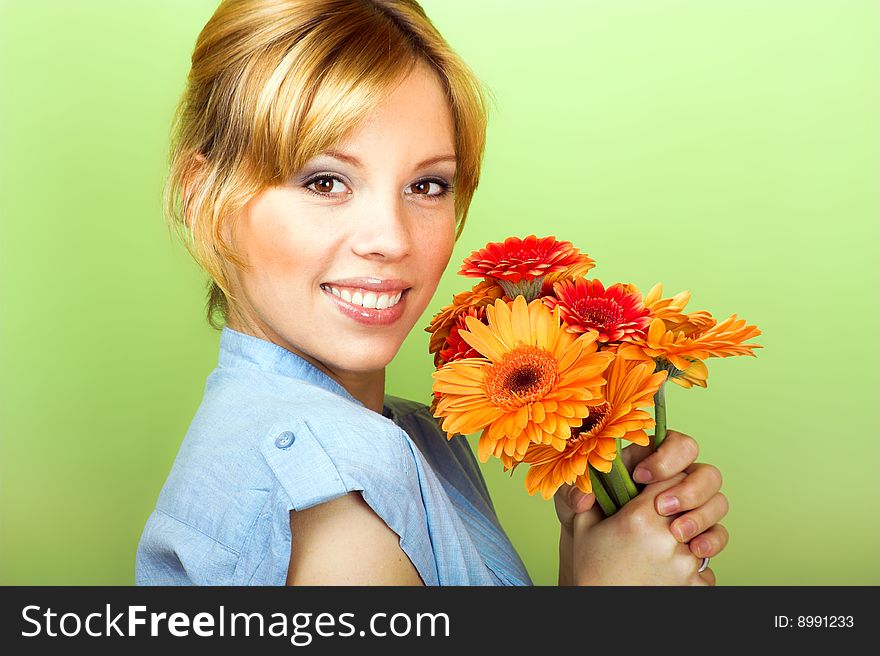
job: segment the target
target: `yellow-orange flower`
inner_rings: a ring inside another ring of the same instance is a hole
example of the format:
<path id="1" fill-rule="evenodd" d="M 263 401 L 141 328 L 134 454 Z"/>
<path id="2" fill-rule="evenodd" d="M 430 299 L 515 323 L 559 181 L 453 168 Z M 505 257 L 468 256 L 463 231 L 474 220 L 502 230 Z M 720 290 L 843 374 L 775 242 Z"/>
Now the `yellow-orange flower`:
<path id="1" fill-rule="evenodd" d="M 714 323 L 701 331 L 698 327 L 688 332 L 667 329 L 663 319 L 653 318 L 645 340 L 635 340 L 630 344 L 622 344 L 617 352 L 627 360 L 652 360 L 662 366 L 670 365 L 670 379 L 682 386 L 689 388 L 694 384 L 705 388 L 708 371 L 702 360 L 711 357 L 726 357 L 740 355 L 755 355 L 753 349 L 762 348 L 759 344 L 744 344 L 746 340 L 762 333 L 755 325 L 746 325 L 745 319 L 738 319 L 735 314 L 719 324 Z"/>
<path id="2" fill-rule="evenodd" d="M 684 358 L 691 363 L 686 369 L 682 370 L 675 369 L 669 372 L 671 380 L 680 386 L 686 388 L 690 388 L 696 385 L 705 388 L 707 387 L 708 369 L 705 363 L 701 360 L 689 358 Z"/>
<path id="3" fill-rule="evenodd" d="M 622 357 L 632 360 L 650 360 L 656 362 L 659 368 L 666 368 L 672 381 L 686 389 L 694 386 L 707 387 L 708 368 L 702 360 L 708 357 L 726 357 L 736 355 L 754 355 L 752 350 L 761 346 L 756 344 L 741 343 L 762 333 L 756 326 L 746 326 L 744 320 L 737 320 L 735 314 L 720 325 L 708 311 L 684 312 L 691 295 L 689 291 L 683 291 L 670 298 L 662 298 L 662 284 L 657 283 L 644 298 L 645 305 L 650 311 L 653 319 L 645 338 L 636 338 L 620 345 L 617 351 Z M 634 285 L 626 285 L 633 290 L 637 291 Z"/>
<path id="4" fill-rule="evenodd" d="M 429 345 L 429 352 L 433 354 L 435 366 L 439 366 L 443 363 L 439 352 L 446 347 L 446 341 L 453 326 L 462 313 L 466 313 L 469 308 L 475 308 L 487 305 L 504 296 L 504 290 L 493 281 L 481 281 L 470 290 L 455 295 L 451 304 L 443 307 L 433 318 L 430 324 L 424 331 L 431 333 Z"/>
<path id="5" fill-rule="evenodd" d="M 657 283 L 644 298 L 644 305 L 651 311 L 651 316 L 662 319 L 667 329 L 671 331 L 682 333 L 686 336 L 691 336 L 705 331 L 716 323 L 710 312 L 702 311 L 685 314 L 684 309 L 691 297 L 690 291 L 685 290 L 670 298 L 662 298 L 662 283 Z"/>
<path id="6" fill-rule="evenodd" d="M 617 454 L 615 439 L 619 438 L 645 446 L 650 440 L 645 430 L 654 426 L 654 420 L 649 413 L 640 408 L 653 407 L 653 396 L 666 378 L 666 372 L 654 372 L 653 363 L 635 361 L 616 357 L 606 373 L 608 380 L 604 390 L 604 403 L 590 408 L 590 414 L 580 427 L 574 429 L 561 452 L 548 445 L 530 445 L 521 461 L 530 465 L 525 481 L 528 494 L 540 492 L 545 499 L 550 499 L 562 484 L 573 484 L 586 493 L 593 491 L 587 465 L 608 473 Z M 505 470 L 513 469 L 520 463 L 509 457 L 502 455 Z"/>
<path id="7" fill-rule="evenodd" d="M 762 333 L 755 325 L 746 325 L 745 319 L 738 319 L 735 314 L 719 324 L 713 324 L 704 331 L 694 332 L 689 336 L 681 332 L 667 330 L 662 320 L 653 320 L 649 328 L 644 347 L 646 353 L 654 357 L 663 357 L 680 370 L 686 369 L 690 363 L 687 357 L 701 360 L 709 357 L 726 357 L 740 355 L 754 355 L 753 349 L 762 347 L 756 344 L 743 344 L 747 340 Z"/>
<path id="8" fill-rule="evenodd" d="M 625 359 L 647 361 L 654 363 L 658 369 L 665 369 L 669 374 L 669 380 L 685 388 L 690 388 L 694 385 L 707 388 L 708 368 L 703 361 L 689 357 L 684 358 L 690 363 L 686 369 L 682 370 L 672 367 L 659 358 L 655 358 L 647 354 L 642 345 L 627 343 L 621 343 L 603 346 L 603 350 L 613 352 Z"/>
<path id="9" fill-rule="evenodd" d="M 457 334 L 484 357 L 463 359 L 448 363 L 435 371 L 433 390 L 442 396 L 436 402 L 435 416 L 443 418 L 442 427 L 450 438 L 456 433 L 467 434 L 482 430 L 478 446 L 478 458 L 485 463 L 491 455 L 521 458 L 530 443 L 550 445 L 553 449 L 562 450 L 570 436 L 572 427 L 580 425 L 589 414 L 591 405 L 602 404 L 601 389 L 605 382 L 601 375 L 613 358 L 613 354 L 597 352 L 596 330 L 578 336 L 563 329 L 558 308 L 550 311 L 539 298 L 527 304 L 521 295 L 510 304 L 500 299 L 486 307 L 488 326 L 473 317 L 466 317 L 467 330 L 460 330 Z"/>

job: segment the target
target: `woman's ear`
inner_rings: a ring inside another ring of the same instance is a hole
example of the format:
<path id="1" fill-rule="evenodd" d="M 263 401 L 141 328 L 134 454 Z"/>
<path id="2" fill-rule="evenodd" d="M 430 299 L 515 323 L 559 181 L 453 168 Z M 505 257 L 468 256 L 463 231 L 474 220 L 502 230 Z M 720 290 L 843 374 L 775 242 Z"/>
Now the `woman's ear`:
<path id="1" fill-rule="evenodd" d="M 207 161 L 204 155 L 198 153 L 193 156 L 185 170 L 184 176 L 182 182 L 182 191 L 183 217 L 186 228 L 191 230 L 192 226 L 192 217 L 190 213 L 193 196 L 199 185 L 202 176 L 205 170 Z"/>

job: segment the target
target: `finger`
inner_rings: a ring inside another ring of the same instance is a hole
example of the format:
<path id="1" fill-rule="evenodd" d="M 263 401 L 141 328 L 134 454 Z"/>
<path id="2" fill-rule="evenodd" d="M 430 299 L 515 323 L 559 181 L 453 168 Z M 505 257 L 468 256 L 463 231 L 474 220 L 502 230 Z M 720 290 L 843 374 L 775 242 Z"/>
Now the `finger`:
<path id="1" fill-rule="evenodd" d="M 638 465 L 634 473 L 634 478 L 637 482 L 644 483 L 653 482 L 667 479 L 671 476 L 684 470 L 695 461 L 699 453 L 699 446 L 693 438 L 685 434 L 675 431 L 668 431 L 667 437 L 656 451 L 647 456 Z"/>
<path id="2" fill-rule="evenodd" d="M 696 575 L 701 581 L 700 585 L 712 586 L 716 586 L 716 578 L 712 568 L 708 568 L 701 572 Z"/>
<path id="3" fill-rule="evenodd" d="M 571 506 L 570 497 L 571 493 L 575 486 L 568 484 L 562 484 L 554 494 L 554 502 L 558 509 L 566 509 Z"/>
<path id="4" fill-rule="evenodd" d="M 625 464 L 629 471 L 633 471 L 634 468 L 648 456 L 652 454 L 654 450 L 650 445 L 644 446 L 632 443 L 621 449 L 621 455 Z"/>
<path id="5" fill-rule="evenodd" d="M 670 526 L 670 530 L 679 542 L 686 542 L 697 536 L 719 522 L 727 513 L 729 509 L 728 501 L 725 495 L 719 492 L 702 505 L 691 511 L 679 515 Z"/>
<path id="6" fill-rule="evenodd" d="M 673 488 L 687 478 L 687 474 L 682 472 L 674 475 L 668 479 L 662 480 L 646 486 L 636 498 L 641 500 L 645 500 L 656 508 L 656 498 L 667 490 Z"/>
<path id="7" fill-rule="evenodd" d="M 575 514 L 583 513 L 591 509 L 595 502 L 595 495 L 592 493 L 585 493 L 575 487 L 569 496 L 570 500 L 570 507 Z"/>
<path id="8" fill-rule="evenodd" d="M 573 532 L 576 536 L 584 532 L 589 530 L 603 520 L 605 516 L 598 504 L 593 504 L 589 510 L 574 515 L 572 523 L 573 525 Z"/>
<path id="9" fill-rule="evenodd" d="M 677 486 L 668 490 L 657 499 L 657 512 L 663 516 L 694 509 L 706 503 L 717 494 L 721 487 L 722 479 L 720 471 L 714 466 L 700 463 L 692 468 L 686 478 Z"/>
<path id="10" fill-rule="evenodd" d="M 575 485 L 567 484 L 562 484 L 553 497 L 558 509 L 561 505 L 566 510 L 572 514 L 576 514 L 590 509 L 595 501 L 595 496 L 591 493 L 586 493 L 581 490 Z"/>
<path id="11" fill-rule="evenodd" d="M 722 551 L 726 546 L 729 540 L 729 534 L 726 528 L 720 524 L 716 524 L 692 540 L 688 545 L 692 553 L 697 557 L 713 557 Z"/>

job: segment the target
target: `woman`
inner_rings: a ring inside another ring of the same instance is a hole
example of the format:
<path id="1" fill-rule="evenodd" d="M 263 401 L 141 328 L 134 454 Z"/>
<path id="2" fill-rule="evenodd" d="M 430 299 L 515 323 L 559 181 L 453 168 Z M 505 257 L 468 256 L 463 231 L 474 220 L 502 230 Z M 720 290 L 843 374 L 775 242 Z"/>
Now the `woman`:
<path id="1" fill-rule="evenodd" d="M 385 368 L 424 311 L 449 260 L 477 184 L 485 139 L 485 110 L 479 85 L 412 0 L 229 0 L 222 3 L 199 36 L 177 122 L 166 201 L 169 216 L 185 230 L 192 254 L 210 275 L 209 318 L 222 327 L 219 362 L 138 546 L 137 581 L 143 584 L 531 584 L 529 576 L 499 524 L 477 464 L 463 437 L 447 440 L 424 405 L 384 396 Z M 717 522 L 727 511 L 716 468 L 695 463 L 696 443 L 675 432 L 655 455 L 627 450 L 627 458 L 656 481 L 621 512 L 601 523 L 592 498 L 567 487 L 556 495 L 560 521 L 560 584 L 617 583 L 713 584 L 715 576 L 700 561 L 724 548 L 727 533 Z M 681 500 L 678 507 L 656 511 L 667 497 Z M 619 554 L 610 565 L 604 558 L 612 547 Z"/>

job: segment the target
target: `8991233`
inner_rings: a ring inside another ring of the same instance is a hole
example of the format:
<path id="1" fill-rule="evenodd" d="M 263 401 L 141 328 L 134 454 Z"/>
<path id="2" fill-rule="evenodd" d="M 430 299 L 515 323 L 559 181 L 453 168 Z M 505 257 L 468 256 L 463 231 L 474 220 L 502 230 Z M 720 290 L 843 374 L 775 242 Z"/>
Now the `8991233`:
<path id="1" fill-rule="evenodd" d="M 776 615 L 774 618 L 774 628 L 825 628 L 829 629 L 842 628 L 850 628 L 854 627 L 854 617 L 850 615 L 820 615 L 794 616 Z"/>

